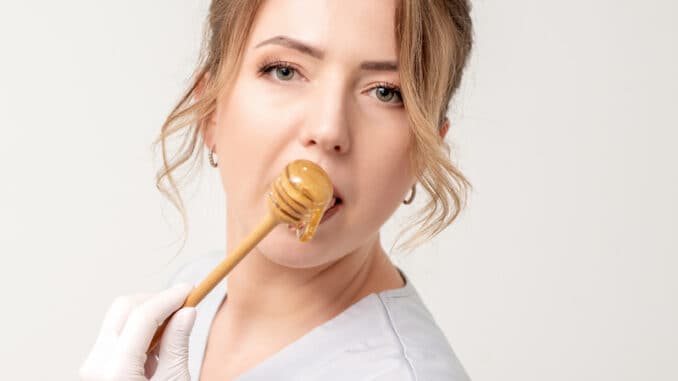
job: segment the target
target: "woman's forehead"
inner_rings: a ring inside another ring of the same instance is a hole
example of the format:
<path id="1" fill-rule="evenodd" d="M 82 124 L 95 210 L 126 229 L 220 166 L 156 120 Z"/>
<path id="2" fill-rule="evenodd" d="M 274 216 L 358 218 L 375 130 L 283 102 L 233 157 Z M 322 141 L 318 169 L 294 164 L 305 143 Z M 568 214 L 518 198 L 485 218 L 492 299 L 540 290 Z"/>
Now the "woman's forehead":
<path id="1" fill-rule="evenodd" d="M 285 36 L 314 48 L 312 52 L 320 52 L 323 57 L 355 55 L 361 60 L 372 60 L 396 59 L 395 22 L 394 18 L 397 0 L 265 0 L 258 10 L 248 41 L 248 48 L 253 49 L 279 36 Z"/>

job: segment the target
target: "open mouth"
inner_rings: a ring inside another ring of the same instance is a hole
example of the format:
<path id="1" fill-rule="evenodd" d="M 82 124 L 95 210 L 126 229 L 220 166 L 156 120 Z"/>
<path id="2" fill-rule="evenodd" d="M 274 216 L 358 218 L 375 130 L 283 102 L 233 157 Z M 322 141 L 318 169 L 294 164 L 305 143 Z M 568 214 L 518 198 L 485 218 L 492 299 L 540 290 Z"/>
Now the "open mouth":
<path id="1" fill-rule="evenodd" d="M 329 205 L 329 206 L 325 212 L 320 222 L 321 224 L 335 214 L 340 209 L 343 204 L 343 200 L 339 197 L 333 197 L 333 199 Z"/>
<path id="2" fill-rule="evenodd" d="M 321 217 L 320 224 L 322 224 L 328 220 L 334 215 L 343 207 L 344 203 L 342 198 L 335 196 L 330 203 L 324 213 L 322 219 Z M 295 230 L 295 228 L 292 224 L 288 224 L 288 229 L 291 231 Z"/>

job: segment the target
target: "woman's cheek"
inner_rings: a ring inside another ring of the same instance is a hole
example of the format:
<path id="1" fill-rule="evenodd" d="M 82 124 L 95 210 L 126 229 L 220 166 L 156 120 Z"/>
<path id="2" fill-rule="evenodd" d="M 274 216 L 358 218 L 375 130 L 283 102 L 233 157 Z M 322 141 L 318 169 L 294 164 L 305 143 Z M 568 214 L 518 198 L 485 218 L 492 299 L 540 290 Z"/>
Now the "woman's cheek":
<path id="1" fill-rule="evenodd" d="M 374 155 L 380 157 L 390 157 L 390 160 L 380 160 L 374 163 L 373 167 L 369 170 L 364 187 L 367 197 L 366 201 L 375 208 L 374 212 L 380 219 L 385 220 L 396 210 L 403 197 L 402 193 L 411 187 L 413 181 L 408 160 L 402 160 L 407 157 L 407 150 L 403 147 L 401 152 L 384 153 L 380 155 Z"/>

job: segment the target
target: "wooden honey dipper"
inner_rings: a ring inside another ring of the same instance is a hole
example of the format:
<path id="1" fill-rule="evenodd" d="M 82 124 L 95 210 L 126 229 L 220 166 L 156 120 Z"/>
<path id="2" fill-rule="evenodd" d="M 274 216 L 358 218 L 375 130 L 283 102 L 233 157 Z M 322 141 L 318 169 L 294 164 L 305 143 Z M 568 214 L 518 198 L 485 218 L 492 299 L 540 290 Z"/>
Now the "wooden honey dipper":
<path id="1" fill-rule="evenodd" d="M 314 234 L 325 210 L 333 196 L 333 186 L 326 172 L 316 164 L 308 160 L 300 159 L 289 163 L 273 183 L 267 197 L 269 209 L 263 220 L 199 285 L 190 292 L 182 307 L 195 307 L 274 227 L 281 223 L 292 224 L 296 229 L 298 239 L 303 242 L 310 240 Z M 147 353 L 151 353 L 156 348 L 173 312 L 159 327 L 151 341 Z"/>

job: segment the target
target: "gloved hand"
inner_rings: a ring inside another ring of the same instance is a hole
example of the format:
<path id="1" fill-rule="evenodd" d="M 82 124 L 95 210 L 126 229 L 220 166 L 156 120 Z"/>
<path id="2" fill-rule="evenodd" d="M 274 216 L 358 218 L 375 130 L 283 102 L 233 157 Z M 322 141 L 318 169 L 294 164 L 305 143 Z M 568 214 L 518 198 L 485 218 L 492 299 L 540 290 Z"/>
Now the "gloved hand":
<path id="1" fill-rule="evenodd" d="M 191 381 L 188 369 L 188 347 L 189 337 L 195 320 L 196 312 L 194 307 L 184 307 L 173 315 L 164 332 L 160 342 L 153 352 L 147 356 L 146 351 L 154 334 L 161 323 L 183 304 L 193 286 L 186 283 L 182 283 L 157 293 L 149 293 L 120 297 L 115 300 L 106 314 L 97 339 L 91 351 L 78 372 L 82 381 L 169 381 Z"/>

